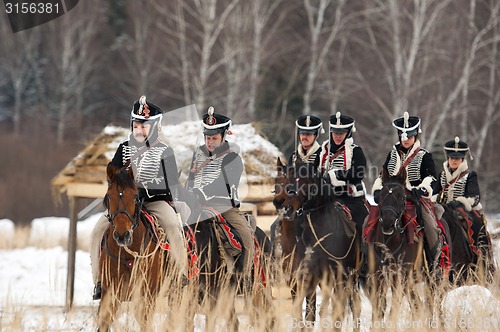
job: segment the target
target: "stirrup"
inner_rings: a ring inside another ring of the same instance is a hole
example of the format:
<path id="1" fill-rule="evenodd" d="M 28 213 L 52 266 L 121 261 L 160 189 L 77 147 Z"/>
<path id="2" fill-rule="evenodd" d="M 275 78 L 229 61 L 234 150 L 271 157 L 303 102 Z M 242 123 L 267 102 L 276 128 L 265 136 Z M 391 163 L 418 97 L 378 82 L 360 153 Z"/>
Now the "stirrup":
<path id="1" fill-rule="evenodd" d="M 100 300 L 101 298 L 102 292 L 101 283 L 102 282 L 98 281 L 94 288 L 93 299 L 94 300 Z"/>

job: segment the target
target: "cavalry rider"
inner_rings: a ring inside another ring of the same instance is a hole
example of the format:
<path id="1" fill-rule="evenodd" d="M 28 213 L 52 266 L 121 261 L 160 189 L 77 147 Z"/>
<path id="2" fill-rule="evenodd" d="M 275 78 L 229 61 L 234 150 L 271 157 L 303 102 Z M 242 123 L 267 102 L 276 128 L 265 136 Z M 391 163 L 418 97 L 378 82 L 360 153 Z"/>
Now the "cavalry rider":
<path id="1" fill-rule="evenodd" d="M 298 146 L 296 143 L 296 150 L 292 153 L 288 159 L 288 165 L 294 165 L 296 160 L 299 158 L 304 164 L 312 164 L 316 169 L 319 164 L 319 156 L 321 149 L 321 147 L 317 140 L 320 134 L 324 133 L 322 122 L 318 117 L 311 115 L 300 115 L 295 122 L 295 139 L 299 140 Z M 270 225 L 271 242 L 274 243 L 276 232 L 276 226 L 281 225 L 283 216 L 279 214 L 277 219 Z M 274 202 L 274 204 L 277 210 L 281 209 L 280 203 Z"/>
<path id="2" fill-rule="evenodd" d="M 392 149 L 389 153 L 383 166 L 390 176 L 395 176 L 405 169 L 407 174 L 406 184 L 406 188 L 419 204 L 417 208 L 421 210 L 422 220 L 420 222 L 424 229 L 424 237 L 427 248 L 428 255 L 432 260 L 432 265 L 433 270 L 439 266 L 441 272 L 448 273 L 451 262 L 449 248 L 446 239 L 445 230 L 440 220 L 443 213 L 442 207 L 438 205 L 433 205 L 430 199 L 433 192 L 433 185 L 436 179 L 436 173 L 435 164 L 431 153 L 426 150 L 422 147 L 418 136 L 421 132 L 420 125 L 421 121 L 418 116 L 410 116 L 406 111 L 403 116 L 398 118 L 393 121 L 393 125 L 397 130 L 399 141 Z M 372 188 L 374 199 L 377 204 L 380 195 L 380 191 L 383 186 L 382 180 L 380 177 L 376 179 Z"/>
<path id="3" fill-rule="evenodd" d="M 254 256 L 254 248 L 253 231 L 243 214 L 239 209 L 240 203 L 238 196 L 238 187 L 243 171 L 243 163 L 239 153 L 239 146 L 229 143 L 226 138 L 230 133 L 229 129 L 232 122 L 229 117 L 214 112 L 214 108 L 210 107 L 204 115 L 202 120 L 204 139 L 204 144 L 198 148 L 193 159 L 187 181 L 187 189 L 195 194 L 201 206 L 211 207 L 220 213 L 229 224 L 234 227 L 239 234 L 243 243 L 243 270 L 244 284 L 249 286 Z M 197 213 L 193 213 L 192 217 L 197 218 Z"/>
<path id="4" fill-rule="evenodd" d="M 303 163 L 307 163 L 312 164 L 317 167 L 319 164 L 319 154 L 321 150 L 321 146 L 317 141 L 317 139 L 321 133 L 324 133 L 322 122 L 318 117 L 310 115 L 303 115 L 298 117 L 295 123 L 297 132 L 296 137 L 299 141 L 298 146 L 296 143 L 296 150 L 289 156 L 288 165 L 294 164 L 298 157 L 301 159 Z"/>
<path id="5" fill-rule="evenodd" d="M 329 139 L 322 143 L 320 158 L 320 163 L 319 168 L 327 183 L 331 184 L 333 193 L 337 198 L 337 200 L 344 204 L 350 210 L 351 216 L 356 225 L 357 236 L 361 236 L 363 222 L 368 214 L 367 207 L 365 203 L 365 189 L 362 181 L 364 177 L 366 169 L 366 159 L 361 147 L 355 144 L 351 135 L 356 131 L 354 119 L 339 112 L 334 115 L 330 116 L 329 121 L 330 132 Z"/>
<path id="6" fill-rule="evenodd" d="M 443 164 L 443 171 L 440 173 L 439 178 L 435 185 L 433 199 L 439 203 L 445 205 L 454 210 L 460 207 L 464 214 L 464 219 L 472 222 L 473 235 L 482 256 L 490 262 L 493 262 L 491 242 L 489 235 L 486 228 L 486 221 L 481 211 L 482 207 L 480 200 L 480 193 L 477 173 L 469 169 L 466 157 L 470 150 L 468 144 L 458 137 L 454 137 L 456 138 L 445 143 L 444 149 L 447 159 Z"/>
<path id="7" fill-rule="evenodd" d="M 182 226 L 173 207 L 173 188 L 178 185 L 178 171 L 173 149 L 165 143 L 160 140 L 161 129 L 162 109 L 147 100 L 143 95 L 139 100 L 135 101 L 131 113 L 130 125 L 131 131 L 128 140 L 119 145 L 111 162 L 117 168 L 132 167 L 135 181 L 138 187 L 140 199 L 144 200 L 143 205 L 152 216 L 156 217 L 159 225 L 164 231 L 170 246 L 170 251 L 180 276 L 186 275 L 187 255 Z M 94 290 L 93 299 L 100 299 L 101 293 L 99 264 L 100 244 L 104 234 L 109 225 L 108 216 L 106 211 L 97 222 L 91 234 L 90 251 L 93 280 L 96 286 Z"/>

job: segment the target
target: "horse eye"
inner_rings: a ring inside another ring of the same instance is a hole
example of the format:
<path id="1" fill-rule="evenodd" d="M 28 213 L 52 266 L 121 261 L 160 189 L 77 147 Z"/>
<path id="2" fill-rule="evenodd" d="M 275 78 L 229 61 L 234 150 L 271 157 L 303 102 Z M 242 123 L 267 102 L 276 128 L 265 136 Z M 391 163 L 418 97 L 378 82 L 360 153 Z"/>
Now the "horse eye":
<path id="1" fill-rule="evenodd" d="M 274 194 L 276 193 L 276 190 L 271 190 L 271 193 Z"/>

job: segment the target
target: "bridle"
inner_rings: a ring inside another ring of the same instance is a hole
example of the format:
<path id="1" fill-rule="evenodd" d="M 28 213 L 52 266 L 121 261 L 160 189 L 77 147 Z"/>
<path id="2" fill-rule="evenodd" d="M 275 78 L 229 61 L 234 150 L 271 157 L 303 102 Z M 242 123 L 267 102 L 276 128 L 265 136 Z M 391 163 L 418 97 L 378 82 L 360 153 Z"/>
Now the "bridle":
<path id="1" fill-rule="evenodd" d="M 135 204 L 135 211 L 132 217 L 126 208 L 126 204 L 124 196 L 124 192 L 125 188 L 120 189 L 117 182 L 111 182 L 108 187 L 108 192 L 111 187 L 114 183 L 116 185 L 118 193 L 118 197 L 119 199 L 117 203 L 117 208 L 112 215 L 110 211 L 109 203 L 110 199 L 109 193 L 106 194 L 105 200 L 105 204 L 107 208 L 107 219 L 111 224 L 113 229 L 115 229 L 115 226 L 113 222 L 115 217 L 119 214 L 122 213 L 126 215 L 132 223 L 132 230 L 135 230 L 139 223 L 139 215 L 142 208 L 143 203 L 144 199 L 139 198 L 137 193 L 134 198 Z M 120 209 L 120 201 L 124 208 Z"/>
<path id="2" fill-rule="evenodd" d="M 393 229 L 389 234 L 383 231 L 385 235 L 391 235 L 393 232 L 395 230 L 401 233 L 405 232 L 404 231 L 405 227 L 401 227 L 401 221 L 403 214 L 405 210 L 406 202 L 406 197 L 405 188 L 403 184 L 399 183 L 392 183 L 388 184 L 384 184 L 384 187 L 388 188 L 387 194 L 379 199 L 379 223 L 382 224 L 383 220 L 382 216 L 383 212 L 392 212 L 396 217 L 394 221 Z M 384 205 L 383 203 L 388 197 L 393 197 L 394 200 L 400 204 L 395 206 L 391 205 Z M 401 199 L 399 200 L 395 193 L 395 189 L 402 189 L 403 194 Z"/>

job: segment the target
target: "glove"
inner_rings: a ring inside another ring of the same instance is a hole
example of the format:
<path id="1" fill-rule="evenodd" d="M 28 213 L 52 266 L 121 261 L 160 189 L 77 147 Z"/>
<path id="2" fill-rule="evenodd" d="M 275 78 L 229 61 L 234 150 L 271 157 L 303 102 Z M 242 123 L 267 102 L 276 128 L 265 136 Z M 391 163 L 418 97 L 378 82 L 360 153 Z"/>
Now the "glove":
<path id="1" fill-rule="evenodd" d="M 374 198 L 374 202 L 378 204 L 379 203 L 380 195 L 381 190 L 375 190 L 373 194 Z"/>
<path id="2" fill-rule="evenodd" d="M 448 208 L 453 209 L 451 210 L 455 210 L 459 207 L 463 205 L 459 202 L 455 200 L 454 200 L 448 203 L 447 204 Z"/>
<path id="3" fill-rule="evenodd" d="M 412 192 L 412 196 L 417 200 L 419 200 L 421 196 L 426 195 L 427 193 L 427 191 L 425 189 L 421 188 L 414 188 L 410 191 Z"/>

